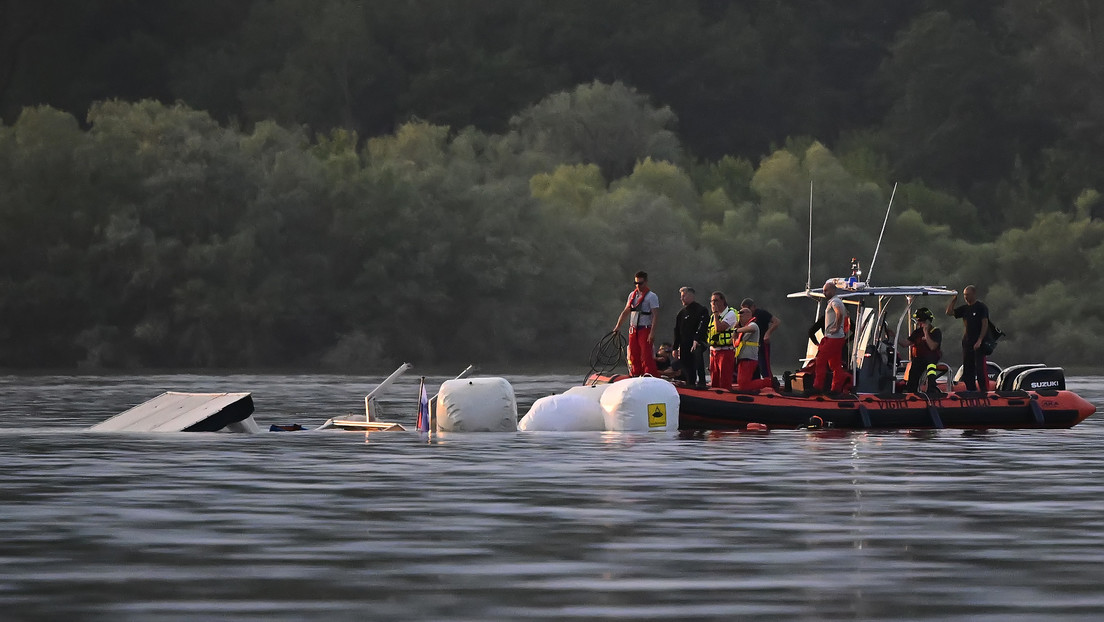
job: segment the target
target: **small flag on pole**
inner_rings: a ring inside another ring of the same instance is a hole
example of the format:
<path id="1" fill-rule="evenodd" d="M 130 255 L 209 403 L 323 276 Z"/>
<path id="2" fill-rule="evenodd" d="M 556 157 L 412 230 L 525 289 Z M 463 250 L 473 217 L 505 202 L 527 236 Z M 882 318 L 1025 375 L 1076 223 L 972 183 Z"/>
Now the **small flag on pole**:
<path id="1" fill-rule="evenodd" d="M 422 377 L 420 387 L 420 398 L 417 417 L 417 431 L 430 432 L 430 412 L 429 401 L 425 387 L 425 377 Z"/>

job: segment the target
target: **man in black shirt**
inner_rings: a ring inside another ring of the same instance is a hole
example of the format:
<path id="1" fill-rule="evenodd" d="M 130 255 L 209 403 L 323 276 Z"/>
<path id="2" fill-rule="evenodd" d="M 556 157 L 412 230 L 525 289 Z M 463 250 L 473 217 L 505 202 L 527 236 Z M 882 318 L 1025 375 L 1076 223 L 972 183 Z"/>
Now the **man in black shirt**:
<path id="1" fill-rule="evenodd" d="M 708 322 L 709 311 L 702 305 L 695 301 L 695 290 L 691 287 L 681 287 L 680 297 L 683 307 L 676 316 L 674 335 L 674 343 L 677 355 L 682 365 L 683 379 L 688 386 L 705 386 L 705 353 L 708 349 L 705 345 L 705 334 Z"/>
<path id="2" fill-rule="evenodd" d="M 988 391 L 987 359 L 981 348 L 983 338 L 987 335 L 989 326 L 989 311 L 986 305 L 977 298 L 975 285 L 969 285 L 962 290 L 966 304 L 955 307 L 958 296 L 957 292 L 949 301 L 946 310 L 947 315 L 963 319 L 965 329 L 962 340 L 963 360 L 962 377 L 967 389 L 971 391 L 977 390 Z"/>

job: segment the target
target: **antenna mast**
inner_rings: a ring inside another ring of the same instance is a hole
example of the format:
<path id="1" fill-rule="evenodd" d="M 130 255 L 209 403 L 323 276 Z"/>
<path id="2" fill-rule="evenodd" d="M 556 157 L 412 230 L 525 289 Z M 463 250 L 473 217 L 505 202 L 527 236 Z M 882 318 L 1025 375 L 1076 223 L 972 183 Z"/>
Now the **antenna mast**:
<path id="1" fill-rule="evenodd" d="M 812 226 L 813 204 L 813 181 L 810 179 L 809 217 L 809 230 L 808 253 L 808 267 L 806 287 L 807 291 L 811 290 L 811 264 L 812 242 L 813 230 Z"/>
<path id="2" fill-rule="evenodd" d="M 872 283 L 872 276 L 873 270 L 883 237 L 897 187 L 897 183 L 895 182 L 891 195 L 879 237 L 874 254 L 867 272 L 867 284 Z"/>

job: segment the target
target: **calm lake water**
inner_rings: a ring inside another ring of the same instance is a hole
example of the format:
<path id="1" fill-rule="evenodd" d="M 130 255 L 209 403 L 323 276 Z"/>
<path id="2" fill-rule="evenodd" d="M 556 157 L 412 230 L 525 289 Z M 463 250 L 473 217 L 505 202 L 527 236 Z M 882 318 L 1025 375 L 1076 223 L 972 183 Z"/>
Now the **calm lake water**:
<path id="1" fill-rule="evenodd" d="M 494 620 L 691 619 L 1100 620 L 1104 611 L 1104 411 L 1071 430 L 828 434 L 803 431 L 712 435 L 687 440 L 659 434 L 451 434 L 428 440 L 414 432 L 372 434 L 332 431 L 258 434 L 98 434 L 85 428 L 165 391 L 252 391 L 259 423 L 318 425 L 331 417 L 363 411 L 363 397 L 381 378 L 322 375 L 0 376 L 0 620 Z M 534 399 L 578 384 L 579 376 L 510 376 L 524 414 Z M 406 378 L 390 390 L 386 418 L 413 427 L 417 378 Z M 1079 377 L 1068 385 L 1104 410 L 1104 377 Z"/>

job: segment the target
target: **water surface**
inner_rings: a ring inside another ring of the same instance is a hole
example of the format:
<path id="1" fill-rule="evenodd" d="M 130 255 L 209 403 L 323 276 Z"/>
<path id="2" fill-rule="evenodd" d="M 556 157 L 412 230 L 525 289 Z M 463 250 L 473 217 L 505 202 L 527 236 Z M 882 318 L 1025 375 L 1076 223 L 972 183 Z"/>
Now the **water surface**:
<path id="1" fill-rule="evenodd" d="M 1100 412 L 1072 430 L 957 432 L 707 434 L 693 439 L 654 434 L 454 434 L 428 439 L 415 433 L 300 432 L 259 434 L 102 434 L 85 428 L 164 391 L 252 391 L 258 422 L 317 426 L 328 418 L 363 411 L 363 396 L 382 378 L 312 375 L 165 376 L 0 376 L 0 543 L 0 606 L 4 619 L 155 620 L 253 619 L 258 620 L 716 619 L 1097 620 L 1104 616 L 1104 425 Z M 579 382 L 568 376 L 510 376 L 523 413 L 533 400 Z M 388 418 L 413 428 L 416 379 L 404 378 L 383 402 Z M 1104 377 L 1081 377 L 1069 385 L 1104 410 Z"/>

